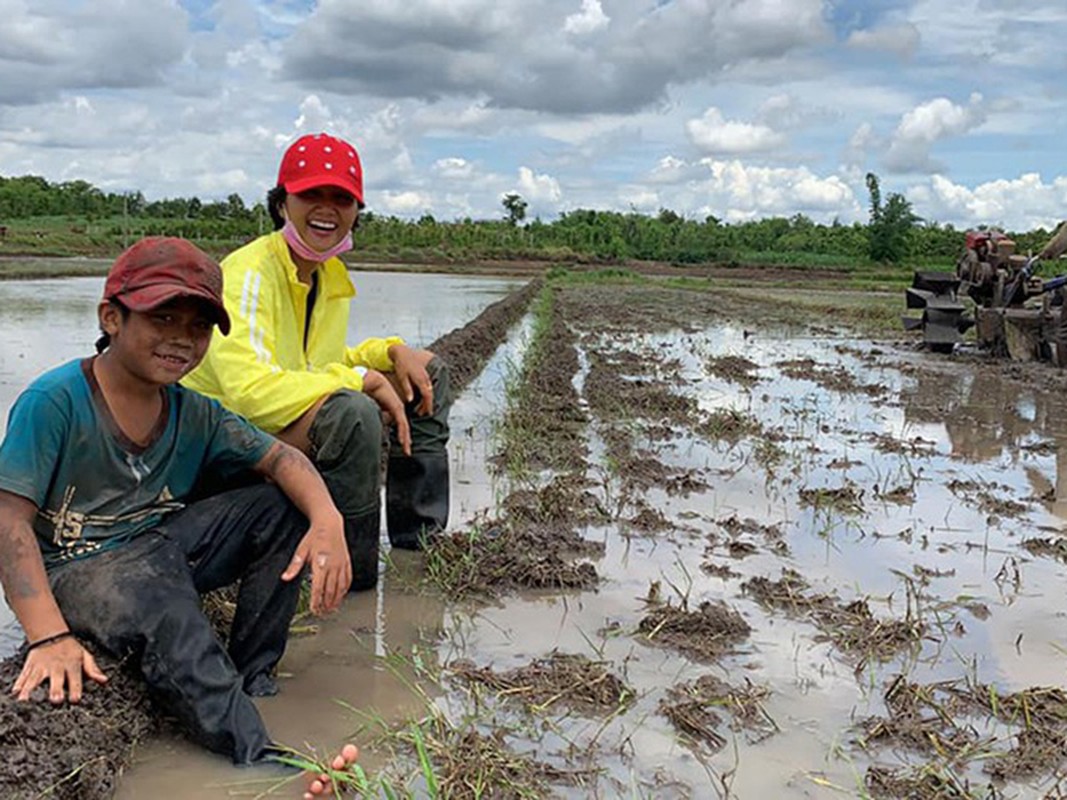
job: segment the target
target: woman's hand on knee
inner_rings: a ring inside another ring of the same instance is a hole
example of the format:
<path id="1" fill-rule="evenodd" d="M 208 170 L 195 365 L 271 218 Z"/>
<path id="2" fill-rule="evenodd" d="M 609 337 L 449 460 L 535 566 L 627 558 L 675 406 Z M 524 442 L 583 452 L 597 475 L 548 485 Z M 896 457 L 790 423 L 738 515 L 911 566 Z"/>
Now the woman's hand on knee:
<path id="1" fill-rule="evenodd" d="M 397 428 L 397 437 L 404 453 L 409 456 L 411 452 L 411 438 L 410 427 L 402 401 L 390 381 L 380 372 L 373 370 L 368 370 L 363 379 L 363 392 L 372 398 L 389 417 L 391 424 L 395 424 Z"/>
<path id="2" fill-rule="evenodd" d="M 411 348 L 405 345 L 393 345 L 388 350 L 394 364 L 394 373 L 399 393 L 404 403 L 410 403 L 415 397 L 415 390 L 419 395 L 419 401 L 414 412 L 419 416 L 432 415 L 434 407 L 433 384 L 427 368 L 434 355 L 431 351 Z"/>

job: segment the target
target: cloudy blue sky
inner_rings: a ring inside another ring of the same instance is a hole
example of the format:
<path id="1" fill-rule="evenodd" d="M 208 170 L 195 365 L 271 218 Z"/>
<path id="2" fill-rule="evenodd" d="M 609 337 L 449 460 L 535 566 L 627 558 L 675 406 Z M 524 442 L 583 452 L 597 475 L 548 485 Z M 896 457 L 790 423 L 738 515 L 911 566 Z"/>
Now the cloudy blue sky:
<path id="1" fill-rule="evenodd" d="M 368 205 L 378 213 L 443 219 L 500 217 L 502 194 L 518 191 L 546 221 L 576 207 L 654 212 L 665 207 L 696 220 L 711 214 L 728 221 L 803 213 L 819 221 L 866 219 L 865 173 L 879 174 L 885 191 L 903 191 L 923 218 L 956 225 L 999 224 L 1017 230 L 1051 226 L 1067 216 L 1067 3 L 1058 0 L 238 0 L 0 0 L 0 175 L 40 174 L 52 181 L 82 178 L 111 191 L 140 189 L 149 199 L 180 195 L 219 199 L 234 191 L 253 203 L 272 185 L 285 144 L 304 132 L 327 130 L 356 144 L 364 159 Z"/>

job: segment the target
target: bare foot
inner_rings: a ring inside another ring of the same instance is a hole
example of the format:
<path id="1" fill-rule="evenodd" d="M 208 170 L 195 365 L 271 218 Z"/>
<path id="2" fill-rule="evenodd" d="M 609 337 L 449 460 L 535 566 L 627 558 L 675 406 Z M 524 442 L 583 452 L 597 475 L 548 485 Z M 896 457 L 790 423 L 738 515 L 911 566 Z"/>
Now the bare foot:
<path id="1" fill-rule="evenodd" d="M 304 774 L 307 781 L 307 787 L 303 796 L 305 800 L 310 800 L 323 795 L 331 789 L 332 782 L 330 776 L 326 773 L 309 773 Z M 359 752 L 357 746 L 353 744 L 346 744 L 330 764 L 330 768 L 335 771 L 345 771 L 355 763 Z"/>

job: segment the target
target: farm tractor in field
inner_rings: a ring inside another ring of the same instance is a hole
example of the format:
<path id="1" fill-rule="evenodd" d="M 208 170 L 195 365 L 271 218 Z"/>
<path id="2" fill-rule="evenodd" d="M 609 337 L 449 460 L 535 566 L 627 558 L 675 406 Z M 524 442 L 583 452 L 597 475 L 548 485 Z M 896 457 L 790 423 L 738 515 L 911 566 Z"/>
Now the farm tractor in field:
<path id="1" fill-rule="evenodd" d="M 1015 242 L 996 230 L 967 231 L 964 252 L 957 262 L 955 272 L 915 271 L 912 286 L 906 290 L 907 309 L 921 311 L 921 317 L 902 317 L 906 331 L 921 329 L 924 343 L 933 352 L 951 353 L 970 328 L 975 327 L 977 344 L 995 354 L 1019 361 L 1048 360 L 1059 366 L 1067 366 L 1067 316 L 1063 312 L 1066 276 L 1045 279 L 1034 274 L 1040 261 L 1054 260 L 1067 250 L 1067 223 L 1064 223 L 1038 255 L 1015 254 Z M 964 298 L 969 299 L 974 307 L 969 308 Z"/>

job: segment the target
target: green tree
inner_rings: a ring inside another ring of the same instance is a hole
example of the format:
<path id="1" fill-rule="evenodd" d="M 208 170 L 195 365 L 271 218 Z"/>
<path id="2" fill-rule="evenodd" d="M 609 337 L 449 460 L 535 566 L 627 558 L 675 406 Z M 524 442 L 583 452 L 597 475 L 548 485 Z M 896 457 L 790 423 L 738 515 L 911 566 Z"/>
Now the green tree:
<path id="1" fill-rule="evenodd" d="M 518 193 L 509 193 L 503 196 L 501 203 L 507 212 L 506 220 L 513 226 L 517 225 L 525 219 L 528 203 Z"/>
<path id="2" fill-rule="evenodd" d="M 878 176 L 869 172 L 866 177 L 866 183 L 870 196 L 870 221 L 868 227 L 868 254 L 872 260 L 881 262 L 898 263 L 910 254 L 914 227 L 921 220 L 913 213 L 911 203 L 900 193 L 890 193 L 883 204 Z"/>

